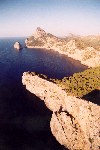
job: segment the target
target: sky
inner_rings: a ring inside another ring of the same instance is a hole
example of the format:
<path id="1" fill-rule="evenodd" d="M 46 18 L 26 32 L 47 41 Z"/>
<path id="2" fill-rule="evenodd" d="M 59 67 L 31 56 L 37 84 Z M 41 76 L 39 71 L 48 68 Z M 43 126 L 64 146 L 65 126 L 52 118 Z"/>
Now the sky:
<path id="1" fill-rule="evenodd" d="M 33 34 L 37 27 L 41 27 L 42 28 L 46 31 L 55 35 L 60 36 L 66 36 L 70 34 L 70 33 L 78 35 L 92 35 L 99 34 L 100 36 L 100 0 L 0 0 L 0 37 L 15 37 L 28 36 Z"/>

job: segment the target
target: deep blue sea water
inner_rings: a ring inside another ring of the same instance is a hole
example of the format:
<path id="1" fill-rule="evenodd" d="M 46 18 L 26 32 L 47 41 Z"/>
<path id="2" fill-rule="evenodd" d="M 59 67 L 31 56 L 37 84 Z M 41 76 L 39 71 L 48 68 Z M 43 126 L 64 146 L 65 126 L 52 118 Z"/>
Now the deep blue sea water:
<path id="1" fill-rule="evenodd" d="M 65 76 L 69 76 L 76 72 L 84 71 L 87 67 L 80 64 L 79 61 L 74 61 L 74 60 L 59 54 L 58 52 L 49 51 L 40 49 L 31 49 L 23 48 L 22 50 L 18 51 L 15 49 L 13 47 L 14 42 L 19 41 L 24 46 L 24 42 L 25 38 L 1 38 L 0 41 L 0 150 L 61 150 L 65 149 L 55 140 L 50 130 L 49 124 L 52 113 L 46 108 L 43 102 L 39 101 L 37 97 L 29 92 L 25 90 L 22 84 L 22 76 L 23 72 L 28 71 L 34 71 L 40 73 L 45 74 L 52 78 L 62 78 Z"/>

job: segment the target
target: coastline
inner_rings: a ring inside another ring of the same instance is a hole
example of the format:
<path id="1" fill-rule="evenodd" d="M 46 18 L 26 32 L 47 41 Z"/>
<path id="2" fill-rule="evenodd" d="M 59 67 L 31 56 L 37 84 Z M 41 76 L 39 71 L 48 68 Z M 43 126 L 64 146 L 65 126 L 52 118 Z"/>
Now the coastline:
<path id="1" fill-rule="evenodd" d="M 95 56 L 93 61 L 93 59 L 89 59 L 88 61 L 88 59 L 85 61 L 84 62 L 81 58 L 82 56 L 81 55 L 83 54 L 81 54 L 79 49 L 76 49 L 77 52 L 75 54 L 71 54 L 67 51 L 65 52 L 61 50 L 60 49 L 55 47 L 54 48 L 50 47 L 52 48 L 49 48 L 45 46 L 40 47 L 42 46 L 28 46 L 26 43 L 26 47 L 31 49 L 34 48 L 41 49 L 50 50 L 48 51 L 52 50 L 58 52 L 60 54 L 62 54 L 68 56 L 70 58 L 75 59 L 73 60 L 78 60 L 81 64 L 87 66 L 88 68 L 95 67 L 99 66 L 100 64 L 100 60 L 99 55 L 96 59 Z"/>
<path id="2" fill-rule="evenodd" d="M 92 37 L 91 42 L 88 38 L 82 39 L 82 37 L 78 38 L 79 37 L 74 37 L 70 38 L 70 37 L 65 38 L 61 38 L 57 37 L 56 36 L 46 32 L 42 29 L 39 27 L 38 27 L 33 35 L 29 37 L 25 40 L 26 47 L 29 48 L 39 48 L 43 49 L 56 51 L 60 54 L 67 55 L 67 56 L 76 60 L 80 61 L 80 63 L 88 67 L 88 68 L 92 67 L 96 67 L 100 66 L 100 54 L 99 47 L 98 48 L 95 46 L 99 46 L 99 43 L 99 42 L 94 45 L 93 44 L 94 41 Z M 86 43 L 87 39 L 89 41 Z"/>

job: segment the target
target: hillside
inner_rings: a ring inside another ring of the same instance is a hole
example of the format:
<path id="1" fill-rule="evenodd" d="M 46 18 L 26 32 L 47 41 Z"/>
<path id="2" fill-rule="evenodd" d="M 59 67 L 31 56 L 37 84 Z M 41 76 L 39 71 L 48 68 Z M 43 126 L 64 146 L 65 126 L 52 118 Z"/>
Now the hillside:
<path id="1" fill-rule="evenodd" d="M 68 79 L 68 77 L 65 77 L 61 80 L 59 80 L 57 79 L 53 81 L 60 86 L 68 93 L 70 93 L 75 96 L 81 97 L 91 92 L 96 89 L 99 89 L 100 87 L 100 67 L 94 67 L 96 68 L 91 68 L 86 70 L 82 72 L 72 74 L 74 75 L 72 77 L 71 75 Z"/>
<path id="2" fill-rule="evenodd" d="M 89 67 L 95 67 L 100 65 L 100 36 L 88 36 L 84 37 L 76 36 L 72 35 L 64 38 L 60 38 L 53 35 L 49 33 L 47 33 L 42 29 L 38 27 L 33 35 L 29 37 L 25 40 L 26 46 L 29 48 L 44 48 L 48 50 L 52 49 L 59 52 L 60 54 L 64 54 L 67 55 L 72 58 L 78 60 L 83 64 L 88 66 Z"/>

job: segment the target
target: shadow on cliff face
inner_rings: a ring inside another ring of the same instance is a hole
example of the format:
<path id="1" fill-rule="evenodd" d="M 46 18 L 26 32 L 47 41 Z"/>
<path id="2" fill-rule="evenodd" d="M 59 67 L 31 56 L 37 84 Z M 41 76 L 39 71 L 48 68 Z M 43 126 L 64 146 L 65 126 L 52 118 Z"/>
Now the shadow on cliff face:
<path id="1" fill-rule="evenodd" d="M 64 150 L 64 149 L 56 140 L 53 136 L 50 129 L 50 121 L 52 112 L 48 110 L 43 101 L 42 101 L 34 95 L 27 91 L 23 88 L 21 82 L 20 85 L 16 83 L 12 85 L 14 86 L 6 85 L 6 88 L 2 88 L 1 92 L 0 93 L 0 139 L 0 150 Z"/>

